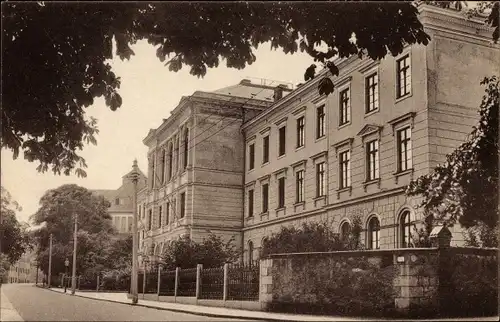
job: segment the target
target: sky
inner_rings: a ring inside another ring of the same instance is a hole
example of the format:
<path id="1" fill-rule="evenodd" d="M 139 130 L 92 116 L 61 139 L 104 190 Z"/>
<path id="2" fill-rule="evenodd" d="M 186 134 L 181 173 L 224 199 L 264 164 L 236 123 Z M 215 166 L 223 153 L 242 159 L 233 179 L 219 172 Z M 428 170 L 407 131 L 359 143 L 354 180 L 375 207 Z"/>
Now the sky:
<path id="1" fill-rule="evenodd" d="M 224 61 L 216 69 L 209 69 L 205 78 L 198 78 L 189 74 L 189 67 L 184 66 L 179 72 L 172 72 L 156 57 L 155 48 L 144 41 L 138 43 L 132 47 L 135 53 L 129 61 L 122 61 L 118 58 L 111 61 L 114 73 L 122 80 L 120 91 L 123 101 L 122 107 L 114 112 L 105 106 L 103 98 L 96 100 L 94 105 L 86 109 L 87 115 L 97 117 L 99 132 L 96 145 L 87 145 L 81 153 L 88 165 L 86 178 L 79 178 L 75 175 L 55 175 L 51 172 L 38 173 L 36 169 L 38 163 L 31 163 L 23 159 L 22 152 L 17 160 L 13 160 L 11 151 L 2 149 L 1 154 L 1 183 L 11 194 L 13 199 L 21 205 L 22 211 L 17 213 L 18 220 L 28 222 L 30 216 L 37 211 L 40 199 L 47 190 L 56 188 L 64 184 L 77 184 L 89 189 L 117 189 L 121 184 L 122 176 L 131 170 L 135 157 L 141 170 L 146 173 L 147 167 L 147 148 L 142 142 L 150 128 L 157 128 L 177 105 L 182 96 L 188 96 L 198 90 L 211 91 L 239 83 L 243 78 L 261 78 L 297 84 L 303 82 L 304 70 L 314 62 L 306 53 L 285 54 L 280 50 L 270 50 L 270 44 L 261 45 L 255 52 L 257 58 L 256 62 L 242 70 L 227 68 Z M 259 83 L 259 80 L 252 79 L 252 82 Z"/>

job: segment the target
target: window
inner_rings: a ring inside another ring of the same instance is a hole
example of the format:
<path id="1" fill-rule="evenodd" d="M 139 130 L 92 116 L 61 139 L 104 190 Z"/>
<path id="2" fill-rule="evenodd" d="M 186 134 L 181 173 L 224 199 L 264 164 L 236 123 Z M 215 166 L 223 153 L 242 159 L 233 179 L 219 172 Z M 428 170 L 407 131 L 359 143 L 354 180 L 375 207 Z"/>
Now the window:
<path id="1" fill-rule="evenodd" d="M 410 212 L 406 211 L 401 215 L 400 220 L 400 237 L 401 235 L 400 241 L 400 245 L 402 248 L 406 248 L 410 247 L 411 243 L 411 223 Z"/>
<path id="2" fill-rule="evenodd" d="M 365 81 L 365 87 L 366 85 L 365 94 L 366 108 L 364 112 L 369 113 L 378 109 L 379 108 L 378 93 L 378 77 L 377 73 L 374 73 L 366 78 Z"/>
<path id="3" fill-rule="evenodd" d="M 117 198 L 115 200 L 115 205 L 120 205 L 120 200 L 121 199 Z"/>
<path id="4" fill-rule="evenodd" d="M 397 61 L 397 98 L 400 98 L 410 94 L 411 84 L 410 58 L 408 54 Z"/>
<path id="5" fill-rule="evenodd" d="M 170 204 L 168 201 L 166 205 L 165 221 L 167 225 L 170 223 Z"/>
<path id="6" fill-rule="evenodd" d="M 278 179 L 278 208 L 282 208 L 284 207 L 285 199 L 285 179 L 286 178 L 282 177 Z"/>
<path id="7" fill-rule="evenodd" d="M 303 116 L 297 119 L 297 148 L 304 146 L 305 138 L 304 128 L 305 124 L 305 119 Z"/>
<path id="8" fill-rule="evenodd" d="M 340 105 L 339 116 L 339 125 L 343 125 L 349 123 L 350 121 L 350 105 L 349 88 L 346 88 L 340 92 L 340 100 L 339 107 Z"/>
<path id="9" fill-rule="evenodd" d="M 296 172 L 296 202 L 299 203 L 304 201 L 304 193 L 305 195 L 304 186 L 304 170 L 301 170 Z"/>
<path id="10" fill-rule="evenodd" d="M 174 163 L 175 163 L 174 172 L 178 172 L 177 171 L 179 167 L 179 152 L 180 136 L 176 136 L 174 140 L 175 146 L 175 155 L 176 159 Z"/>
<path id="11" fill-rule="evenodd" d="M 269 136 L 265 136 L 263 139 L 263 158 L 262 163 L 267 163 L 269 160 Z"/>
<path id="12" fill-rule="evenodd" d="M 162 225 L 162 206 L 159 206 L 158 222 L 158 227 L 159 229 Z"/>
<path id="13" fill-rule="evenodd" d="M 254 191 L 253 189 L 248 191 L 248 217 L 253 217 L 253 215 L 254 209 L 253 211 L 254 205 Z"/>
<path id="14" fill-rule="evenodd" d="M 398 155 L 398 172 L 405 171 L 412 168 L 412 158 L 411 135 L 411 131 L 410 126 L 406 128 L 398 131 L 397 133 Z"/>
<path id="15" fill-rule="evenodd" d="M 286 126 L 282 126 L 284 127 L 279 128 L 279 156 L 281 156 L 285 154 L 286 152 Z"/>
<path id="16" fill-rule="evenodd" d="M 379 178 L 379 157 L 378 144 L 378 140 L 375 140 L 368 143 L 367 144 L 367 181 L 374 180 L 378 178 Z"/>
<path id="17" fill-rule="evenodd" d="M 317 119 L 316 134 L 316 138 L 320 138 L 324 136 L 325 136 L 325 116 L 324 105 L 323 105 L 317 108 Z"/>
<path id="18" fill-rule="evenodd" d="M 181 205 L 180 204 L 181 208 L 180 218 L 184 218 L 185 214 L 186 193 L 184 192 L 180 194 L 181 201 L 180 199 Z"/>
<path id="19" fill-rule="evenodd" d="M 268 212 L 268 203 L 269 185 L 267 184 L 263 184 L 262 187 L 262 212 L 264 213 Z"/>
<path id="20" fill-rule="evenodd" d="M 252 265 L 253 261 L 253 254 L 254 250 L 253 243 L 254 242 L 250 241 L 248 243 L 248 264 L 251 265 Z"/>
<path id="21" fill-rule="evenodd" d="M 148 230 L 151 230 L 152 226 L 152 211 L 153 210 L 149 209 L 148 214 Z"/>
<path id="22" fill-rule="evenodd" d="M 341 152 L 339 156 L 340 158 L 340 163 L 339 161 L 340 169 L 340 189 L 348 187 L 351 185 L 350 162 L 350 152 L 348 149 L 347 151 Z"/>
<path id="23" fill-rule="evenodd" d="M 188 164 L 188 156 L 189 138 L 189 130 L 187 129 L 185 129 L 184 138 L 184 151 L 183 168 L 186 169 Z"/>
<path id="24" fill-rule="evenodd" d="M 162 184 L 165 183 L 166 180 L 165 175 L 165 165 L 167 158 L 167 152 L 164 148 L 162 151 L 161 157 L 160 170 L 161 175 L 160 176 L 161 182 Z"/>
<path id="25" fill-rule="evenodd" d="M 369 222 L 368 225 L 368 246 L 372 249 L 379 249 L 380 247 L 379 240 L 380 234 L 380 226 L 379 221 L 376 217 L 372 217 Z"/>
<path id="26" fill-rule="evenodd" d="M 318 163 L 316 166 L 316 195 L 317 197 L 324 196 L 325 194 L 326 187 L 325 164 L 323 161 L 322 163 Z"/>
<path id="27" fill-rule="evenodd" d="M 256 145 L 253 144 L 249 145 L 249 168 L 250 170 L 254 169 L 255 157 L 255 146 Z"/>
<path id="28" fill-rule="evenodd" d="M 156 154 L 153 154 L 152 159 L 152 187 L 156 187 L 156 175 L 157 177 L 156 168 Z"/>
<path id="29" fill-rule="evenodd" d="M 173 171 L 173 148 L 171 143 L 169 147 L 168 162 L 168 175 L 169 181 L 172 177 Z"/>

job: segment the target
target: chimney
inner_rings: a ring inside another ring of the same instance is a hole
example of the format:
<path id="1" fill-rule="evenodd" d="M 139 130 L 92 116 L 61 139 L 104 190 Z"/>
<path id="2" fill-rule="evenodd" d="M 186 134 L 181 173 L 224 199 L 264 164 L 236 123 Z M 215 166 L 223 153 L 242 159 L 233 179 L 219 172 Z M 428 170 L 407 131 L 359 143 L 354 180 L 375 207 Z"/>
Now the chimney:
<path id="1" fill-rule="evenodd" d="M 249 85 L 251 84 L 251 80 L 247 79 L 244 79 L 240 81 L 240 84 L 245 85 Z"/>
<path id="2" fill-rule="evenodd" d="M 281 84 L 274 88 L 274 93 L 273 97 L 274 101 L 275 102 L 279 100 L 283 97 L 283 91 L 284 89 L 288 89 L 288 86 Z"/>

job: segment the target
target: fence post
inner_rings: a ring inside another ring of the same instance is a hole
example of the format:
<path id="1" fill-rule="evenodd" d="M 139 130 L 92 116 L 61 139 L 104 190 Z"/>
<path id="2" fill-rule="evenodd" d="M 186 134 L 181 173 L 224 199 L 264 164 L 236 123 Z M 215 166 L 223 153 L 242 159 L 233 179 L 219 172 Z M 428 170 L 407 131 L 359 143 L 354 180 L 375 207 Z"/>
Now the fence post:
<path id="1" fill-rule="evenodd" d="M 223 273 L 223 301 L 226 301 L 228 297 L 228 289 L 229 275 L 228 277 L 229 264 L 227 263 L 224 264 Z"/>
<path id="2" fill-rule="evenodd" d="M 99 292 L 100 277 L 98 273 L 97 278 L 97 282 L 96 291 Z"/>
<path id="3" fill-rule="evenodd" d="M 195 292 L 196 299 L 199 299 L 200 295 L 201 287 L 201 276 L 202 264 L 197 264 L 196 279 L 196 294 Z"/>
<path id="4" fill-rule="evenodd" d="M 160 285 L 161 269 L 161 265 L 158 265 L 158 270 L 157 287 L 157 298 L 159 302 L 160 290 Z"/>
<path id="5" fill-rule="evenodd" d="M 179 279 L 180 267 L 176 267 L 175 275 L 175 279 L 174 294 L 174 301 L 175 303 L 176 299 L 178 293 Z"/>

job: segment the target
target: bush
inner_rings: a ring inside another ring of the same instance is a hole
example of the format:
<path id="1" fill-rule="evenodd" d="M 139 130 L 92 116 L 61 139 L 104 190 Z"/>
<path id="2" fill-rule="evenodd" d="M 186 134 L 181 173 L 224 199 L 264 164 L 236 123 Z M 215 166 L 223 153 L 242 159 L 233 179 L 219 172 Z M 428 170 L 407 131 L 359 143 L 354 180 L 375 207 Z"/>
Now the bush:
<path id="1" fill-rule="evenodd" d="M 267 256 L 271 254 L 309 252 L 322 252 L 348 250 L 359 250 L 364 248 L 361 242 L 361 238 L 362 226 L 360 216 L 354 216 L 352 222 L 352 226 L 350 230 L 349 235 L 344 238 L 334 231 L 331 224 L 324 222 L 304 222 L 300 228 L 292 226 L 282 226 L 280 231 L 269 238 L 265 239 L 263 245 L 262 256 Z"/>
<path id="2" fill-rule="evenodd" d="M 187 236 L 182 237 L 172 242 L 166 249 L 163 254 L 161 263 L 166 270 L 172 270 L 177 267 L 184 268 L 192 268 L 197 266 L 197 264 L 202 264 L 204 268 L 220 267 L 227 263 L 235 262 L 239 257 L 239 253 L 235 249 L 233 236 L 228 242 L 224 242 L 220 236 L 210 233 L 209 236 L 200 243 L 194 242 Z"/>

